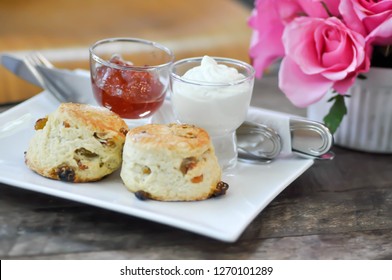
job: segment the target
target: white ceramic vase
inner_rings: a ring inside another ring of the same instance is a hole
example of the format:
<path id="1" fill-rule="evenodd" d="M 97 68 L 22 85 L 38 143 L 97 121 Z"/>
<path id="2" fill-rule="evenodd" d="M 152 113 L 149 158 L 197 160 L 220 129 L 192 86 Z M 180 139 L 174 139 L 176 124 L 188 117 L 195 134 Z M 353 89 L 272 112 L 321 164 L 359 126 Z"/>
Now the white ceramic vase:
<path id="1" fill-rule="evenodd" d="M 369 72 L 365 73 L 366 79 L 361 81 L 359 78 L 347 93 L 352 96 L 349 98 L 345 98 L 346 105 L 348 111 L 338 129 L 334 135 L 335 144 L 344 147 L 362 151 L 378 153 L 392 153 L 392 69 L 380 68 L 372 67 Z M 332 103 L 326 101 L 332 96 L 332 92 L 326 95 L 322 100 L 308 107 L 307 113 L 309 118 L 320 122 L 329 111 Z"/>

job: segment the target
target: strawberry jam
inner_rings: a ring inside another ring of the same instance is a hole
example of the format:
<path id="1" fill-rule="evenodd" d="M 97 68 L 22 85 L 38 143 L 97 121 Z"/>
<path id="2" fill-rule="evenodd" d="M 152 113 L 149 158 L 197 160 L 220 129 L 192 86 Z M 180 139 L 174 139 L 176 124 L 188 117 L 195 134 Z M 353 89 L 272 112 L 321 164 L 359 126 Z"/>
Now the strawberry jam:
<path id="1" fill-rule="evenodd" d="M 118 69 L 102 65 L 96 69 L 95 75 L 92 75 L 92 84 L 95 97 L 100 104 L 118 114 L 125 119 L 137 119 L 149 117 L 157 110 L 161 107 L 165 97 L 165 92 L 164 85 L 160 82 L 159 77 L 150 72 L 141 70 L 139 71 L 129 69 Z M 120 66 L 132 66 L 131 63 L 123 60 L 118 56 L 112 56 L 110 62 Z"/>

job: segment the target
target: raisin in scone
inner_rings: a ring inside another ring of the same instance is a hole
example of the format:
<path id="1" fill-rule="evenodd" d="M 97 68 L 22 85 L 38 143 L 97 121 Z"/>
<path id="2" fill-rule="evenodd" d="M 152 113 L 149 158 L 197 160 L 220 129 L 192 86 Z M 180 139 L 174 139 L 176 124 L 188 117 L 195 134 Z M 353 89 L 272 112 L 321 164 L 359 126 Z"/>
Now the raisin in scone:
<path id="1" fill-rule="evenodd" d="M 63 103 L 53 112 L 46 117 L 38 120 L 35 125 L 35 133 L 29 144 L 25 157 L 25 163 L 30 169 L 43 176 L 54 179 L 70 182 L 87 182 L 99 180 L 116 170 L 121 166 L 122 156 L 122 151 L 125 140 L 125 136 L 128 130 L 126 123 L 116 114 L 105 108 L 97 107 L 91 105 L 72 103 Z"/>
<path id="2" fill-rule="evenodd" d="M 179 124 L 164 125 L 160 124 L 150 124 L 131 129 L 127 134 L 123 152 L 123 161 L 120 175 L 126 187 L 139 198 L 166 201 L 186 201 L 203 200 L 213 196 L 224 194 L 228 186 L 221 181 L 221 170 L 210 139 L 206 131 L 193 125 Z"/>

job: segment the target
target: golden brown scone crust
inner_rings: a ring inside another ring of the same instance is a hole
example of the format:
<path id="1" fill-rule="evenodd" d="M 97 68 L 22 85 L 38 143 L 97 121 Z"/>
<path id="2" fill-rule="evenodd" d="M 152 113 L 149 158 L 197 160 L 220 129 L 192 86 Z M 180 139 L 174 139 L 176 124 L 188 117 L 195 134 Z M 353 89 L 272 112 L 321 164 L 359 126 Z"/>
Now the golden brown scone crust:
<path id="1" fill-rule="evenodd" d="M 105 132 L 114 131 L 112 132 L 118 133 L 120 129 L 125 128 L 128 130 L 126 125 L 124 121 L 121 117 L 109 110 L 103 107 L 94 106 L 85 104 L 73 103 L 62 103 L 58 108 L 59 114 L 67 114 L 69 118 L 74 119 L 81 123 L 85 126 L 91 129 L 98 130 Z M 121 137 L 125 136 L 121 133 Z"/>
<path id="2" fill-rule="evenodd" d="M 120 167 L 121 163 L 122 150 L 126 134 L 128 130 L 126 123 L 116 114 L 107 109 L 90 105 L 73 103 L 63 103 L 52 113 L 48 116 L 37 121 L 35 126 L 36 132 L 31 140 L 25 156 L 26 165 L 35 172 L 43 176 L 54 179 L 70 182 L 85 182 L 96 181 L 111 173 Z"/>
<path id="3" fill-rule="evenodd" d="M 157 124 L 149 124 L 131 129 L 127 135 L 127 136 L 131 141 L 150 146 L 157 149 L 167 149 L 184 155 L 195 154 L 199 154 L 203 152 L 211 146 L 211 139 L 206 131 L 193 125 L 183 124 L 171 124 L 167 125 Z"/>
<path id="4" fill-rule="evenodd" d="M 204 130 L 193 125 L 181 124 L 149 124 L 132 129 L 128 132 L 123 152 L 123 163 L 120 175 L 126 187 L 131 191 L 146 198 L 164 201 L 190 201 L 206 199 L 217 194 L 221 186 L 221 171 L 208 133 Z"/>

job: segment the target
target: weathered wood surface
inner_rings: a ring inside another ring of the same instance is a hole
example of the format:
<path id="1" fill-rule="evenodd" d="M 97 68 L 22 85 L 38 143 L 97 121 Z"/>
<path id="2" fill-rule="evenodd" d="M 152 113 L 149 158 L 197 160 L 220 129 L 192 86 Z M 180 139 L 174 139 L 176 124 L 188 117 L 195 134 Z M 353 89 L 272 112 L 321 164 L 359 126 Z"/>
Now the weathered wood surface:
<path id="1" fill-rule="evenodd" d="M 0 259 L 7 259 L 392 259 L 392 155 L 382 155 L 358 152 L 337 147 L 333 147 L 337 157 L 331 162 L 317 162 L 289 186 L 263 211 L 252 222 L 237 242 L 231 244 L 218 241 L 164 225 L 69 201 L 0 184 Z M 252 103 L 258 106 L 298 114 L 304 114 L 303 110 L 292 107 L 276 88 L 276 77 L 271 76 L 257 82 Z"/>

